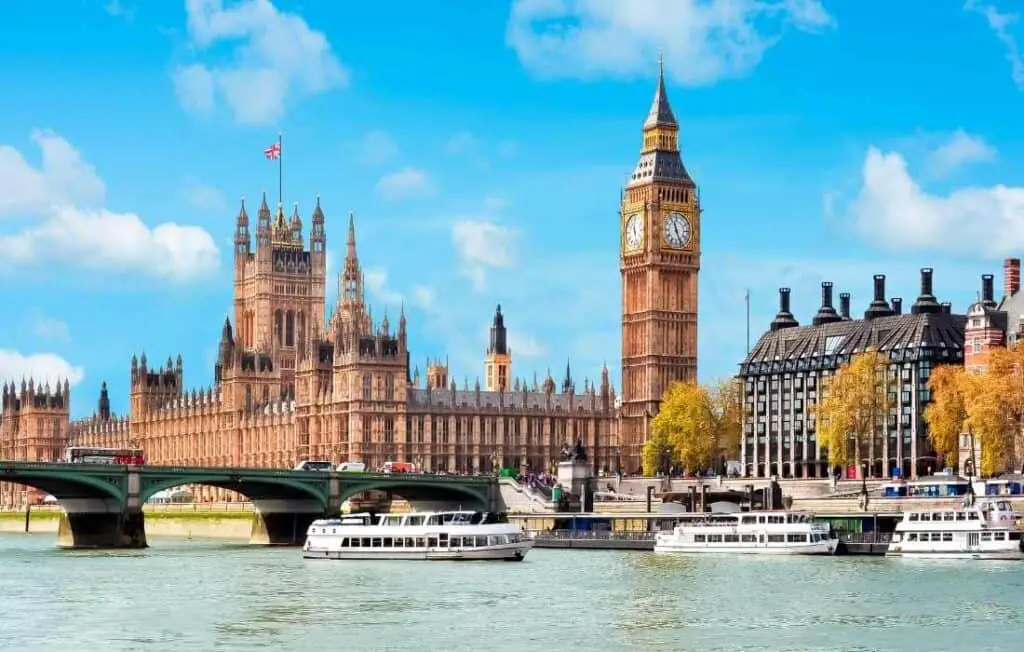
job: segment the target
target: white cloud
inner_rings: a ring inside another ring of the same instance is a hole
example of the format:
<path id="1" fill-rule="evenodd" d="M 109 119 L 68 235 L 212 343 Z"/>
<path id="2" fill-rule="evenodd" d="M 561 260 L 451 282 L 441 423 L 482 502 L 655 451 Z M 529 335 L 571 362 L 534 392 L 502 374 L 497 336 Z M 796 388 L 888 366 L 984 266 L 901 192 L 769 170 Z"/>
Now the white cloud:
<path id="1" fill-rule="evenodd" d="M 961 129 L 957 129 L 947 142 L 938 147 L 930 153 L 928 163 L 933 174 L 942 176 L 970 163 L 991 161 L 995 159 L 997 154 L 997 150 L 979 137 L 972 136 Z"/>
<path id="2" fill-rule="evenodd" d="M 32 329 L 35 334 L 42 338 L 66 342 L 70 340 L 70 331 L 68 325 L 64 322 L 57 319 L 45 317 L 38 317 L 32 321 Z"/>
<path id="3" fill-rule="evenodd" d="M 997 256 L 1020 251 L 1024 246 L 1024 188 L 999 185 L 988 187 L 969 187 L 958 189 L 944 196 L 929 194 L 910 176 L 905 159 L 897 152 L 884 153 L 877 148 L 870 147 L 864 162 L 862 187 L 850 210 L 855 225 L 867 239 L 877 246 L 890 250 L 921 249 L 944 250 L 961 254 Z"/>
<path id="4" fill-rule="evenodd" d="M 403 295 L 388 286 L 388 276 L 386 270 L 382 268 L 366 268 L 364 273 L 366 288 L 374 298 L 385 304 L 400 304 L 403 300 Z"/>
<path id="5" fill-rule="evenodd" d="M 112 17 L 119 17 L 129 22 L 133 21 L 138 7 L 124 5 L 118 0 L 112 0 L 103 6 L 104 11 Z"/>
<path id="6" fill-rule="evenodd" d="M 426 309 L 432 308 L 435 304 L 436 296 L 433 290 L 425 286 L 419 285 L 414 285 L 411 292 L 413 300 L 419 307 Z"/>
<path id="7" fill-rule="evenodd" d="M 184 192 L 186 201 L 191 205 L 204 211 L 216 214 L 223 214 L 227 209 L 227 205 L 223 196 L 218 189 L 212 186 L 205 184 L 194 179 L 187 179 L 185 185 Z"/>
<path id="8" fill-rule="evenodd" d="M 322 32 L 311 29 L 304 19 L 296 14 L 279 11 L 269 0 L 244 0 L 225 9 L 223 0 L 186 0 L 188 34 L 197 51 L 230 42 L 234 47 L 230 63 L 195 63 L 180 67 L 174 72 L 174 84 L 183 107 L 190 111 L 203 112 L 212 109 L 218 97 L 230 108 L 237 122 L 244 124 L 267 124 L 278 120 L 284 113 L 286 100 L 317 94 L 349 83 L 349 74 L 333 53 L 330 43 Z"/>
<path id="9" fill-rule="evenodd" d="M 459 219 L 453 224 L 451 233 L 458 257 L 461 271 L 471 280 L 475 289 L 479 291 L 485 287 L 487 269 L 511 267 L 515 262 L 515 247 L 518 234 L 514 230 L 491 221 L 474 219 Z"/>
<path id="10" fill-rule="evenodd" d="M 981 4 L 975 0 L 967 0 L 964 6 L 965 10 L 977 12 L 985 17 L 989 27 L 1006 49 L 1006 58 L 1011 67 L 1011 75 L 1014 82 L 1020 89 L 1024 90 L 1024 57 L 1014 36 L 1010 31 L 1010 26 L 1019 21 L 1019 14 L 1002 14 L 994 6 Z"/>
<path id="11" fill-rule="evenodd" d="M 818 0 L 652 0 L 629 2 L 614 0 L 514 0 L 507 28 L 505 42 L 515 50 L 523 66 L 543 77 L 576 76 L 586 78 L 601 76 L 626 77 L 651 74 L 653 63 L 659 50 L 664 52 L 666 75 L 677 82 L 690 85 L 711 83 L 722 78 L 741 76 L 756 67 L 766 50 L 776 43 L 787 25 L 805 32 L 817 32 L 836 24 Z"/>
<path id="12" fill-rule="evenodd" d="M 387 132 L 380 130 L 374 130 L 367 133 L 361 140 L 358 146 L 360 158 L 363 162 L 369 165 L 378 165 L 386 163 L 392 160 L 398 155 L 400 150 L 398 145 Z"/>
<path id="13" fill-rule="evenodd" d="M 103 181 L 99 179 L 92 165 L 82 160 L 79 152 L 67 141 L 49 130 L 34 130 L 31 137 L 41 152 L 41 166 L 37 169 L 30 165 L 18 150 L 8 145 L 0 145 L 0 215 L 36 216 L 44 214 L 56 205 L 73 204 L 84 206 L 97 206 L 103 203 L 106 191 Z"/>
<path id="14" fill-rule="evenodd" d="M 174 89 L 180 104 L 188 111 L 196 113 L 204 113 L 213 109 L 215 102 L 215 83 L 212 73 L 204 66 L 200 64 L 190 64 L 192 65 L 178 67 L 173 76 Z"/>
<path id="15" fill-rule="evenodd" d="M 508 333 L 508 343 L 514 357 L 519 358 L 539 358 L 548 355 L 548 348 L 533 336 L 529 334 L 517 331 L 512 331 Z"/>
<path id="16" fill-rule="evenodd" d="M 0 146 L 0 213 L 35 219 L 34 223 L 12 233 L 0 233 L 0 270 L 47 261 L 71 263 L 84 268 L 134 272 L 180 280 L 203 276 L 218 266 L 219 253 L 210 235 L 204 229 L 167 222 L 151 229 L 134 213 L 117 213 L 101 207 L 105 199 L 105 187 L 92 168 L 66 140 L 51 132 L 34 132 L 33 138 L 42 152 L 41 168 L 33 168 L 18 151 L 8 146 Z"/>
<path id="17" fill-rule="evenodd" d="M 77 385 L 84 377 L 84 371 L 82 367 L 73 365 L 58 355 L 51 353 L 22 354 L 16 351 L 8 349 L 0 349 L 0 383 L 12 381 L 18 383 L 23 379 L 33 378 L 37 383 L 46 382 L 55 383 L 67 379 L 70 385 Z"/>
<path id="18" fill-rule="evenodd" d="M 399 171 L 385 176 L 377 182 L 376 190 L 384 199 L 390 201 L 428 194 L 433 191 L 433 184 L 427 175 L 423 170 L 412 167 L 407 167 Z"/>

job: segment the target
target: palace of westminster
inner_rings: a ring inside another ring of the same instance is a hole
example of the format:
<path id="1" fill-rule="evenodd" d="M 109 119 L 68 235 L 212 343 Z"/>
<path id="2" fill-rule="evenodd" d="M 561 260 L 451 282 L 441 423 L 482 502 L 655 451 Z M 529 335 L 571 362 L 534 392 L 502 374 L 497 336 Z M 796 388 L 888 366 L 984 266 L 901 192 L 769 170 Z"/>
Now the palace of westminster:
<path id="1" fill-rule="evenodd" d="M 620 211 L 622 302 L 622 397 L 617 397 L 605 366 L 598 381 L 578 386 L 567 365 L 563 379 L 516 376 L 500 305 L 494 313 L 481 381 L 459 387 L 445 363 L 434 360 L 423 371 L 411 367 L 404 310 L 395 323 L 374 320 L 366 300 L 353 216 L 349 216 L 344 264 L 338 274 L 338 300 L 328 317 L 325 302 L 327 230 L 319 199 L 312 213 L 307 245 L 298 209 L 288 218 L 280 204 L 273 212 L 264 198 L 256 214 L 254 248 L 244 201 L 236 219 L 234 243 L 234 311 L 223 324 L 211 388 L 185 388 L 181 356 L 162 363 L 143 354 L 131 357 L 130 414 L 112 414 L 105 382 L 94 415 L 83 420 L 69 421 L 70 390 L 66 381 L 52 388 L 30 380 L 3 385 L 0 427 L 0 459 L 58 460 L 67 445 L 142 448 L 150 464 L 290 468 L 303 459 L 363 461 L 372 469 L 389 460 L 411 461 L 430 471 L 475 473 L 510 467 L 529 472 L 549 472 L 564 443 L 582 442 L 594 470 L 638 471 L 648 420 L 656 413 L 663 390 L 675 380 L 696 380 L 697 278 L 699 268 L 700 214 L 698 193 L 679 156 L 677 121 L 670 107 L 661 74 L 644 128 L 641 156 L 622 194 Z"/>

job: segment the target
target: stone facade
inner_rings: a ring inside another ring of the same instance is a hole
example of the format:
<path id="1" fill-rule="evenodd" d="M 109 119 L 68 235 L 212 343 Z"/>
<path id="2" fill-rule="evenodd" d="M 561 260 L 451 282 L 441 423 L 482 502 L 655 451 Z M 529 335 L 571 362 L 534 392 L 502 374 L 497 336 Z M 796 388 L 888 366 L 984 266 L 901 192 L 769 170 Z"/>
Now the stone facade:
<path id="1" fill-rule="evenodd" d="M 871 347 L 889 356 L 887 386 L 891 407 L 883 431 L 855 451 L 853 468 L 839 470 L 846 476 L 860 477 L 864 462 L 871 477 L 886 478 L 898 473 L 905 477 L 925 476 L 939 469 L 940 464 L 929 441 L 923 415 L 932 395 L 927 383 L 933 367 L 942 364 L 963 364 L 965 316 L 952 314 L 950 303 L 939 303 L 932 292 L 932 269 L 921 270 L 921 290 L 908 315 L 903 313 L 901 298 L 885 299 L 885 275 L 874 276 L 874 298 L 861 319 L 851 318 L 848 293 L 841 294 L 840 310 L 833 308 L 831 282 L 822 283 L 822 305 L 810 324 L 801 327 L 790 311 L 789 288 L 780 288 L 778 314 L 742 363 L 739 376 L 743 385 L 744 404 L 741 451 L 747 477 L 826 477 L 830 473 L 827 448 L 818 444 L 814 411 L 823 382 L 854 355 Z"/>
<path id="2" fill-rule="evenodd" d="M 697 361 L 698 273 L 700 268 L 701 207 L 697 187 L 684 166 L 679 151 L 678 124 L 670 107 L 662 73 L 644 128 L 640 159 L 623 192 L 620 206 L 622 302 L 622 386 L 621 431 L 623 456 L 627 470 L 639 470 L 649 420 L 657 413 L 664 391 L 676 381 L 697 381 Z"/>
<path id="3" fill-rule="evenodd" d="M 38 386 L 33 379 L 21 381 L 20 387 L 12 383 L 3 383 L 0 407 L 0 460 L 59 461 L 67 442 L 70 401 L 70 391 L 68 381 L 58 382 L 52 389 L 48 382 Z M 27 499 L 36 503 L 42 494 L 21 486 L 0 482 L 0 506 L 23 503 Z"/>
<path id="4" fill-rule="evenodd" d="M 375 322 L 365 297 L 362 269 L 357 253 L 354 216 L 349 217 L 345 261 L 339 273 L 338 302 L 327 319 L 323 297 L 326 233 L 319 200 L 313 214 L 309 249 L 303 247 L 301 222 L 297 212 L 287 221 L 280 205 L 272 222 L 265 198 L 260 208 L 255 252 L 249 251 L 248 216 L 243 202 L 236 224 L 234 323 L 229 317 L 223 324 L 212 387 L 186 389 L 181 356 L 154 366 L 144 353 L 131 359 L 130 412 L 125 418 L 111 413 L 105 384 L 94 416 L 68 424 L 67 388 L 45 395 L 29 384 L 16 400 L 13 388 L 4 392 L 4 428 L 0 442 L 6 442 L 1 459 L 57 459 L 66 444 L 143 448 L 149 464 L 202 466 L 291 467 L 305 459 L 364 461 L 372 469 L 391 459 L 417 462 L 426 470 L 465 473 L 493 472 L 497 466 L 549 473 L 564 443 L 582 441 L 594 470 L 613 470 L 618 427 L 615 394 L 605 367 L 596 383 L 585 380 L 579 389 L 568 365 L 560 390 L 549 373 L 542 381 L 513 378 L 504 317 L 499 307 L 494 316 L 489 347 L 482 355 L 485 374 L 490 372 L 494 390 L 481 389 L 480 380 L 457 387 L 444 362 L 429 362 L 422 384 L 419 369 L 410 369 L 406 315 L 401 311 L 394 329 L 387 315 Z M 219 496 L 213 489 L 200 491 L 204 498 Z"/>

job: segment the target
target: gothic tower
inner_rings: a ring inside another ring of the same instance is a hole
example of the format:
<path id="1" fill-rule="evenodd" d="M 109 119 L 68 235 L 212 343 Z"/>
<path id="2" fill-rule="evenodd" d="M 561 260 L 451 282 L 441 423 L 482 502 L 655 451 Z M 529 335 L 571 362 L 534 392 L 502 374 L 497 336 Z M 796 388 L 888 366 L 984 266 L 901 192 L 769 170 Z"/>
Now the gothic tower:
<path id="1" fill-rule="evenodd" d="M 697 376 L 697 340 L 698 274 L 700 266 L 700 225 L 701 213 L 698 190 L 681 160 L 678 142 L 678 124 L 670 107 L 665 87 L 663 67 L 660 61 L 659 80 L 649 114 L 643 126 L 643 142 L 640 158 L 624 189 L 620 207 L 622 300 L 622 397 L 620 443 L 628 470 L 638 469 L 649 418 L 656 414 L 664 391 L 675 381 L 695 381 Z"/>
<path id="2" fill-rule="evenodd" d="M 323 332 L 325 305 L 326 243 L 323 214 L 318 197 L 312 216 L 309 249 L 303 243 L 303 227 L 297 202 L 290 218 L 285 217 L 283 206 L 279 204 L 272 218 L 264 193 L 258 213 L 256 253 L 251 252 L 248 217 L 243 200 L 236 224 L 235 245 L 234 322 L 236 329 L 236 343 L 243 350 L 259 350 L 271 355 L 274 363 L 280 370 L 282 390 L 291 390 L 297 361 L 303 358 L 307 349 Z"/>
<path id="3" fill-rule="evenodd" d="M 485 363 L 486 391 L 508 391 L 510 387 L 511 369 L 511 351 L 507 344 L 507 333 L 504 323 L 500 303 L 496 309 L 490 332 L 490 342 L 487 352 Z"/>

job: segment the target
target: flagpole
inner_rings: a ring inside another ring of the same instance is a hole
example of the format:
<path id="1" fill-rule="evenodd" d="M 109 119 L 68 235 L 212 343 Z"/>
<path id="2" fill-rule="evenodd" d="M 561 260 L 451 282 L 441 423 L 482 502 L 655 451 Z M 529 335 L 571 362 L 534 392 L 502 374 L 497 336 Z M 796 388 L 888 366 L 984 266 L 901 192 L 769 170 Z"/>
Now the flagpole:
<path id="1" fill-rule="evenodd" d="M 279 205 L 283 205 L 283 146 L 282 148 L 283 133 L 279 132 L 278 150 L 279 172 Z"/>
<path id="2" fill-rule="evenodd" d="M 749 288 L 747 288 L 745 295 L 746 328 L 746 349 L 748 356 L 750 352 L 750 297 Z"/>

